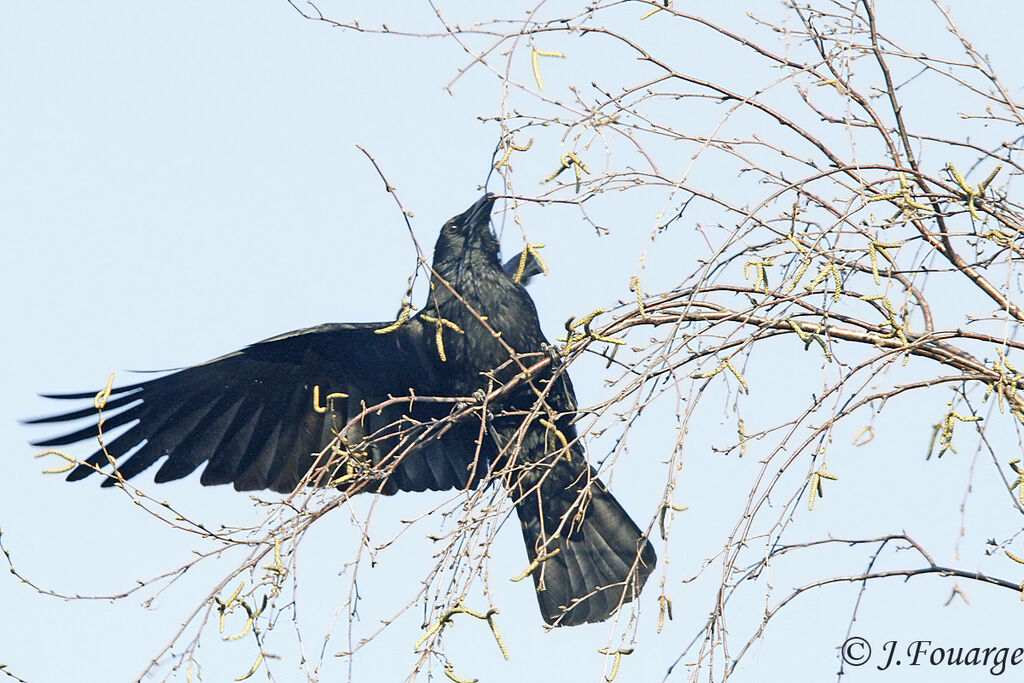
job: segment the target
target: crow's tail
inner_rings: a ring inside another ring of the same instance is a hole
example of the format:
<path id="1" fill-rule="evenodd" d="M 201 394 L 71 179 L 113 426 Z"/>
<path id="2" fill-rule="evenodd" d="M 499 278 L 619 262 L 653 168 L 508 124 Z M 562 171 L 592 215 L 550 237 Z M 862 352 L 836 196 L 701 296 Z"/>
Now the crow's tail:
<path id="1" fill-rule="evenodd" d="M 551 625 L 573 625 L 606 620 L 619 607 L 637 596 L 656 564 L 656 556 L 651 545 L 621 506 L 597 478 L 594 470 L 582 463 L 582 451 L 548 466 L 525 470 L 510 491 L 515 499 L 543 619 Z"/>

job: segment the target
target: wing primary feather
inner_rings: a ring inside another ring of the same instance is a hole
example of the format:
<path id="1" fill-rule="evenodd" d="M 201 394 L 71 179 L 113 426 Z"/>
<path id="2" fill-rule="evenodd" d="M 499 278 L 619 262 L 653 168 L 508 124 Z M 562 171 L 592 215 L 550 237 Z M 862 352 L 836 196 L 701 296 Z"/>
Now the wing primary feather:
<path id="1" fill-rule="evenodd" d="M 169 453 L 167 460 L 156 473 L 156 481 L 163 482 L 185 477 L 214 455 L 219 447 L 227 429 L 234 419 L 242 402 L 237 396 L 224 395 L 209 407 L 205 413 L 177 442 Z"/>
<path id="2" fill-rule="evenodd" d="M 43 398 L 61 400 L 71 400 L 94 399 L 99 392 L 97 391 L 73 393 L 39 394 Z M 144 383 L 137 383 L 131 385 L 121 386 L 112 388 L 110 394 L 111 396 L 123 394 L 130 391 L 142 388 Z"/>
<path id="3" fill-rule="evenodd" d="M 97 417 L 100 412 L 94 406 L 90 405 L 89 407 L 78 410 L 56 415 L 30 419 L 22 421 L 23 424 L 40 424 L 70 421 L 88 417 Z M 120 396 L 115 399 L 108 400 L 103 409 L 104 413 L 111 411 L 138 400 L 142 397 L 132 394 Z"/>
<path id="4" fill-rule="evenodd" d="M 201 476 L 201 484 L 212 485 L 232 483 L 239 474 L 239 469 L 262 413 L 263 407 L 249 396 L 242 398 L 238 410 L 225 432 L 230 435 L 221 445 L 217 452 L 208 462 Z"/>
<path id="5" fill-rule="evenodd" d="M 199 405 L 191 404 L 178 411 L 169 428 L 147 435 L 146 445 L 117 466 L 122 477 L 129 479 L 147 469 L 161 458 L 167 456 L 167 460 L 161 467 L 155 480 L 158 483 L 169 480 L 166 473 L 176 471 L 182 463 L 174 456 L 177 447 L 203 420 L 212 411 L 213 405 Z"/>
<path id="6" fill-rule="evenodd" d="M 33 446 L 45 447 L 66 445 L 79 442 L 99 435 L 101 426 L 98 420 L 96 422 L 78 430 L 64 435 L 40 441 L 32 442 Z M 112 416 L 104 418 L 102 428 L 105 433 L 139 418 L 136 410 L 137 406 L 133 406 Z M 91 413 L 97 415 L 94 408 Z"/>

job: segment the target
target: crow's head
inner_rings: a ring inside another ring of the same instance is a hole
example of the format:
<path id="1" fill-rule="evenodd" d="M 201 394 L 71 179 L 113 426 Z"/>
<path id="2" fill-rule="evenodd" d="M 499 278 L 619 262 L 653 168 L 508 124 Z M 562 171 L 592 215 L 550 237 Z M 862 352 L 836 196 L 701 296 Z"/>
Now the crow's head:
<path id="1" fill-rule="evenodd" d="M 490 228 L 490 215 L 495 199 L 493 194 L 487 193 L 464 212 L 450 219 L 442 226 L 434 251 L 434 269 L 445 278 L 454 277 L 466 268 L 479 268 L 485 263 L 501 264 L 498 260 L 499 246 L 498 240 Z M 476 261 L 471 266 L 470 261 Z"/>

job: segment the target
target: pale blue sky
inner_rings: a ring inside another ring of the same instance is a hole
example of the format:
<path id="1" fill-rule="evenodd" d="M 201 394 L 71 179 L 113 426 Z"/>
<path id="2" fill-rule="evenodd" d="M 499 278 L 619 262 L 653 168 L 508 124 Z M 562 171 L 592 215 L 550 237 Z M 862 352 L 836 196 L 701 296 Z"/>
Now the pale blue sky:
<path id="1" fill-rule="evenodd" d="M 153 3 L 49 1 L 0 4 L 0 318 L 5 321 L 0 422 L 4 475 L 0 485 L 0 528 L 19 572 L 61 593 L 102 594 L 120 591 L 189 559 L 196 541 L 155 522 L 116 492 L 43 474 L 26 441 L 43 433 L 15 423 L 55 409 L 35 393 L 97 389 L 113 370 L 170 368 L 200 362 L 276 333 L 328 321 L 392 319 L 416 260 L 403 220 L 357 143 L 372 153 L 402 197 L 423 249 L 431 249 L 439 224 L 477 199 L 500 131 L 477 118 L 498 112 L 502 82 L 484 69 L 471 70 L 448 94 L 443 88 L 468 61 L 452 39 L 402 40 L 344 32 L 304 20 L 283 0 Z M 970 540 L 958 546 L 959 509 L 972 452 L 921 468 L 930 415 L 916 415 L 911 407 L 884 415 L 890 438 L 854 452 L 820 508 L 799 521 L 806 536 L 870 536 L 907 530 L 945 550 L 939 561 L 985 570 L 984 538 L 1009 535 L 1018 522 L 1003 505 L 972 506 L 964 520 Z M 112 681 L 137 677 L 229 564 L 191 573 L 144 610 L 137 600 L 67 602 L 41 595 L 0 573 L 0 662 L 28 681 Z M 708 616 L 717 575 L 683 585 L 718 548 L 739 514 L 752 471 L 746 461 L 712 455 L 708 447 L 734 437 L 723 394 L 689 439 L 687 475 L 676 499 L 691 509 L 678 516 L 671 545 L 658 547 L 676 619 L 657 635 L 657 573 L 642 596 L 639 649 L 624 660 L 617 682 L 659 680 Z M 458 620 L 444 642 L 458 674 L 486 681 L 598 680 L 610 662 L 596 651 L 609 643 L 610 624 L 544 632 L 530 585 L 507 581 L 527 564 L 514 519 L 497 537 L 489 580 L 511 662 L 504 662 L 482 623 Z M 526 238 L 543 243 L 551 274 L 531 285 L 549 339 L 559 335 L 565 319 L 622 298 L 647 246 L 626 236 L 650 231 L 658 206 L 603 215 L 618 232 L 601 238 L 569 208 L 550 206 L 523 210 Z M 867 593 L 854 632 L 880 642 L 924 638 L 954 646 L 1018 646 L 1021 605 L 1002 592 L 965 584 L 972 603 L 942 606 L 953 585 L 937 578 L 876 585 Z M 777 618 L 738 672 L 737 681 L 831 679 L 856 592 L 844 586 L 806 596 Z M 347 583 L 336 576 L 360 540 L 345 511 L 340 509 L 322 522 L 300 550 L 299 626 L 308 655 L 316 659 Z M 442 520 L 429 518 L 358 575 L 362 598 L 356 638 L 366 636 L 414 595 L 435 550 L 424 535 L 437 531 Z M 665 478 L 661 465 L 676 437 L 671 405 L 653 409 L 610 487 L 643 526 L 654 516 Z M 412 669 L 423 610 L 412 609 L 355 658 L 352 680 L 400 680 Z M 250 499 L 225 487 L 202 489 L 196 477 L 157 488 L 146 473 L 147 490 L 215 526 L 254 518 Z M 984 21 L 985 4 L 956 16 L 981 31 L 1013 89 L 1021 84 L 1015 20 Z M 199 654 L 207 681 L 228 680 L 245 672 L 256 654 L 249 640 L 221 643 L 212 627 Z M 648 277 L 670 283 L 687 271 L 695 237 L 681 226 L 651 253 Z M 380 537 L 445 499 L 437 495 L 408 495 L 379 502 L 373 515 Z M 278 681 L 303 680 L 292 625 L 283 619 L 269 648 L 284 657 L 268 663 Z M 779 563 L 779 586 L 863 567 L 837 550 L 810 567 Z M 349 664 L 332 655 L 348 648 L 344 617 L 327 643 L 321 680 L 345 680 Z M 583 405 L 602 401 L 602 363 L 580 364 L 573 376 Z M 897 680 L 987 680 L 986 673 L 906 668 Z M 414 2 L 387 20 L 429 27 L 431 6 Z M 523 177 L 544 177 L 562 153 L 554 136 L 548 158 L 522 164 Z M 547 94 L 568 98 L 557 64 L 545 64 Z M 505 221 L 502 232 L 506 255 L 520 250 L 524 232 Z M 765 604 L 762 600 L 737 613 L 736 631 L 755 625 Z M 853 683 L 897 679 L 896 674 L 865 669 L 848 673 Z M 783 364 L 767 370 L 762 387 L 796 372 Z M 759 398 L 770 412 L 776 398 L 769 390 Z M 917 477 L 911 491 L 899 482 L 902 475 Z M 682 665 L 670 680 L 687 680 Z M 568 49 L 553 38 L 547 49 Z M 655 36 L 671 46 L 678 36 Z M 993 573 L 1014 575 L 999 563 Z"/>

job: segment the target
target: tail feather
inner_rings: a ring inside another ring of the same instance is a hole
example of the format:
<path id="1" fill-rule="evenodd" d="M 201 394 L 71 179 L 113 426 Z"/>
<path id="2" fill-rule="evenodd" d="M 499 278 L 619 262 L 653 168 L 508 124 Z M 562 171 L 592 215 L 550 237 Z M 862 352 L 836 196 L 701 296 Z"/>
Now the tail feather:
<path id="1" fill-rule="evenodd" d="M 572 625 L 603 621 L 636 596 L 655 567 L 656 557 L 651 545 L 621 506 L 591 470 L 580 477 L 582 465 L 573 466 L 563 458 L 542 474 L 532 476 L 528 469 L 513 490 L 517 495 L 516 508 L 520 520 L 542 616 L 550 625 Z"/>

